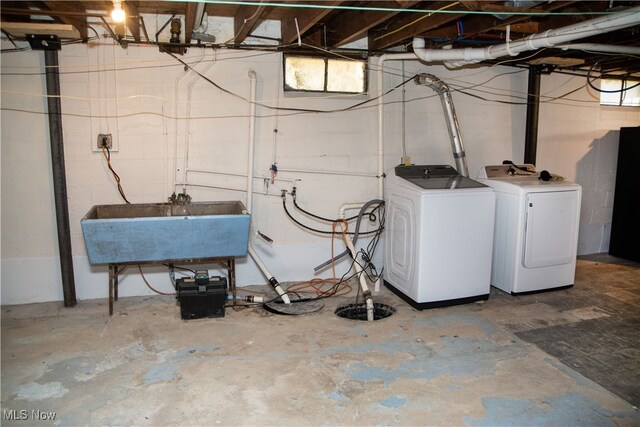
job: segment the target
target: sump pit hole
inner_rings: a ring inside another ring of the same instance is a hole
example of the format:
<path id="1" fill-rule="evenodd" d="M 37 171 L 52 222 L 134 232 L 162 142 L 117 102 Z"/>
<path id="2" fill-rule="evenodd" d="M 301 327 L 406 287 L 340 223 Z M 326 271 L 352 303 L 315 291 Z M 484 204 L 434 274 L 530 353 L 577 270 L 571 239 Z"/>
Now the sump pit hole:
<path id="1" fill-rule="evenodd" d="M 340 317 L 352 320 L 358 320 L 367 321 L 367 311 L 364 302 L 359 304 L 350 304 L 338 307 L 335 311 L 335 314 Z M 383 319 L 389 317 L 396 312 L 395 308 L 385 304 L 378 303 L 374 303 L 374 321 Z"/>

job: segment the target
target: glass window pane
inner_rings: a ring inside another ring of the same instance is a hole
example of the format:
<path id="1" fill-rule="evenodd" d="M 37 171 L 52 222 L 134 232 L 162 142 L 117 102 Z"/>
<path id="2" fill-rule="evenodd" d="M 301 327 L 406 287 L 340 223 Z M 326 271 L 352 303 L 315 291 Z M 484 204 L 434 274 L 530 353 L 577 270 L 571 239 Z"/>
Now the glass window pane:
<path id="1" fill-rule="evenodd" d="M 640 106 L 640 85 L 638 85 L 640 81 L 628 80 L 627 79 L 625 87 L 630 89 L 626 90 L 623 96 L 622 106 Z"/>
<path id="2" fill-rule="evenodd" d="M 327 90 L 331 92 L 363 93 L 365 90 L 365 63 L 361 61 L 338 60 L 328 59 Z"/>
<path id="3" fill-rule="evenodd" d="M 285 82 L 286 88 L 296 90 L 324 91 L 325 67 L 325 62 L 323 58 L 315 58 L 287 56 L 285 59 Z"/>
<path id="4" fill-rule="evenodd" d="M 620 90 L 622 86 L 622 80 L 606 79 L 601 79 L 600 84 L 600 89 L 604 91 L 612 91 L 610 92 L 600 92 L 600 104 L 605 105 L 620 105 Z"/>
<path id="5" fill-rule="evenodd" d="M 640 85 L 636 86 L 640 82 L 636 80 L 629 80 L 625 81 L 617 79 L 602 79 L 600 82 L 600 90 L 610 91 L 612 92 L 600 92 L 600 104 L 604 105 L 629 106 L 640 106 Z M 628 89 L 621 93 L 620 91 L 624 88 Z"/>

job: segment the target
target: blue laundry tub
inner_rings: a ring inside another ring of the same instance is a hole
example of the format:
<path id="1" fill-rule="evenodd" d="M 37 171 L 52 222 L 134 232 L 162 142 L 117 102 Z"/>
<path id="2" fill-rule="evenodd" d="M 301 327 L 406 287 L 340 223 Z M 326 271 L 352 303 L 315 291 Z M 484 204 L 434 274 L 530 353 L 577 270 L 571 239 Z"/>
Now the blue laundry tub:
<path id="1" fill-rule="evenodd" d="M 193 260 L 211 258 L 243 257 L 247 255 L 250 221 L 250 215 L 243 204 L 237 201 L 225 201 L 221 202 L 199 202 L 182 205 L 169 203 L 141 204 L 96 205 L 80 220 L 90 264 L 98 264 L 148 262 L 161 262 L 175 260 Z"/>

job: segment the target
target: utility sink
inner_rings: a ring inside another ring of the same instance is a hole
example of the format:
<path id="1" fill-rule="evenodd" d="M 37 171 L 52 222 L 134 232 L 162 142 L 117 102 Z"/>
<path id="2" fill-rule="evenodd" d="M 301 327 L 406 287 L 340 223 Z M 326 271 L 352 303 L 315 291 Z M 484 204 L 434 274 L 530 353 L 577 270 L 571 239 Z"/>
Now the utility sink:
<path id="1" fill-rule="evenodd" d="M 242 257 L 247 256 L 250 219 L 250 215 L 240 201 L 223 201 L 221 202 L 198 202 L 183 204 L 168 203 L 101 205 L 94 206 L 81 220 L 81 224 L 90 264 L 132 263 L 139 262 L 158 262 L 215 258 Z"/>

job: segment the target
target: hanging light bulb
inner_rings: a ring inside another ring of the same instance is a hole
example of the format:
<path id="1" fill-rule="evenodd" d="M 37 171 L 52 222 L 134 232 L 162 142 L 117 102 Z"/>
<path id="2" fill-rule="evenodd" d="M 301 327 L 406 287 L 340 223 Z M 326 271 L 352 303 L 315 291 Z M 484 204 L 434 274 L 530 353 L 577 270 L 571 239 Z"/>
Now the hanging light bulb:
<path id="1" fill-rule="evenodd" d="M 125 18 L 125 13 L 122 7 L 122 0 L 113 0 L 113 4 L 114 8 L 111 14 L 112 20 L 119 23 L 124 22 Z"/>

